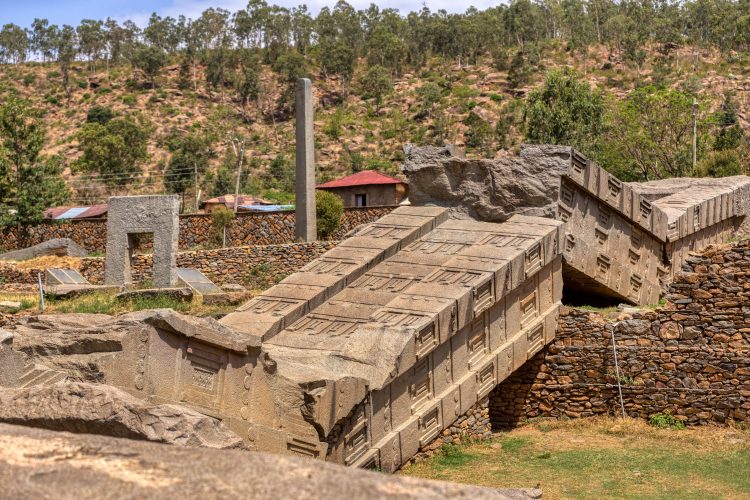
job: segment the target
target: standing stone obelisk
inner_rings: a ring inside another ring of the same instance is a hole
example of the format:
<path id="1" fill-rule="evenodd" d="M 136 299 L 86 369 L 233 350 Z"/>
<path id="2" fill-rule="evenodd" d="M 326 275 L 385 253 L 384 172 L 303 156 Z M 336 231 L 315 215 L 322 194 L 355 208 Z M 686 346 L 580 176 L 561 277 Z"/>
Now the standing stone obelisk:
<path id="1" fill-rule="evenodd" d="M 295 184 L 296 198 L 296 212 L 295 239 L 303 241 L 315 241 L 317 236 L 316 222 L 314 143 L 312 90 L 311 81 L 305 77 L 297 80 L 296 95 L 296 176 Z"/>

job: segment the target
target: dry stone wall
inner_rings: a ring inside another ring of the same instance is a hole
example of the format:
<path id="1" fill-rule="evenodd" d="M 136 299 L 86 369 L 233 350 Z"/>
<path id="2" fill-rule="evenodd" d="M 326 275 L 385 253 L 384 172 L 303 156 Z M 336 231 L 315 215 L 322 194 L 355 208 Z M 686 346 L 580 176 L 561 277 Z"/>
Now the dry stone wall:
<path id="1" fill-rule="evenodd" d="M 631 416 L 645 418 L 657 413 L 669 412 L 691 425 L 750 420 L 750 241 L 745 241 L 733 246 L 709 247 L 699 254 L 689 254 L 683 265 L 683 272 L 676 275 L 663 310 L 635 312 L 615 328 L 626 412 Z M 508 427 L 533 417 L 582 417 L 604 414 L 616 414 L 620 411 L 610 333 L 615 323 L 594 312 L 563 308 L 559 321 L 556 340 L 495 389 L 490 398 L 490 409 L 493 427 Z"/>
<path id="2" fill-rule="evenodd" d="M 106 247 L 106 219 L 64 222 L 50 222 L 23 229 L 8 227 L 0 229 L 0 250 L 6 251 L 19 249 L 38 244 L 53 238 L 69 238 L 91 252 L 103 252 Z M 241 213 L 227 227 L 227 246 L 269 245 L 290 243 L 294 241 L 294 229 L 295 219 L 294 212 L 272 212 L 268 213 Z M 179 249 L 187 249 L 211 245 L 211 215 L 180 215 L 180 230 Z M 341 239 L 350 231 L 360 225 L 372 222 L 389 213 L 396 207 L 386 206 L 384 207 L 354 207 L 345 209 L 340 226 L 331 239 Z M 143 248 L 149 248 L 147 243 Z"/>
<path id="3" fill-rule="evenodd" d="M 276 245 L 262 245 L 238 247 L 210 250 L 202 250 L 179 252 L 177 256 L 177 268 L 196 268 L 218 285 L 233 283 L 273 283 L 294 272 L 335 246 L 337 241 L 321 241 L 317 242 Z M 134 283 L 142 283 L 151 279 L 152 256 L 147 254 L 133 256 L 132 273 Z M 104 258 L 85 258 L 80 272 L 93 284 L 103 283 Z M 20 277 L 37 279 L 34 271 L 33 275 L 23 273 Z M 0 276 L 5 276 L 5 267 L 0 263 Z M 13 277 L 14 266 L 9 266 L 8 277 Z"/>

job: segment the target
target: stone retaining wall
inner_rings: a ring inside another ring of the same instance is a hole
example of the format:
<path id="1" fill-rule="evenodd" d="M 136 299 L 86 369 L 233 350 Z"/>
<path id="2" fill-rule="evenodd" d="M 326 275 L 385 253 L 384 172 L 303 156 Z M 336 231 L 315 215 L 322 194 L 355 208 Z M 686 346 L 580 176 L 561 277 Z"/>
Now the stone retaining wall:
<path id="1" fill-rule="evenodd" d="M 671 286 L 664 309 L 635 312 L 617 324 L 615 336 L 617 343 L 622 387 L 626 413 L 633 417 L 647 418 L 653 414 L 669 412 L 689 425 L 750 421 L 750 272 L 750 242 L 746 241 L 733 246 L 711 247 L 688 258 Z M 611 339 L 611 328 L 616 322 L 593 312 L 562 308 L 555 342 L 538 354 L 494 390 L 490 397 L 490 414 L 494 429 L 509 427 L 534 417 L 581 417 L 605 414 L 619 414 L 620 410 Z"/>
<path id="2" fill-rule="evenodd" d="M 200 250 L 177 253 L 177 267 L 197 268 L 217 284 L 238 283 L 260 288 L 267 287 L 294 272 L 336 245 L 336 241 L 321 241 L 319 242 L 286 244 L 282 245 L 259 245 L 210 250 Z M 8 284 L 37 284 L 37 273 L 41 271 L 43 280 L 45 269 L 19 269 L 14 263 L 0 263 L 0 289 L 6 289 Z M 100 284 L 104 282 L 104 258 L 98 257 L 83 258 L 80 271 L 91 283 Z M 136 283 L 143 283 L 151 279 L 151 270 L 152 256 L 148 254 L 134 256 L 132 267 L 133 278 Z"/>
<path id="3" fill-rule="evenodd" d="M 0 251 L 10 251 L 34 245 L 53 238 L 70 238 L 91 252 L 104 252 L 106 245 L 106 219 L 49 222 L 23 229 L 8 227 L 0 229 Z M 283 212 L 255 213 L 251 212 L 238 214 L 236 219 L 227 226 L 226 246 L 263 245 L 270 245 L 292 243 L 294 239 L 295 213 Z M 202 246 L 211 246 L 211 216 L 206 214 L 182 215 L 180 219 L 180 249 L 187 250 Z M 389 213 L 396 207 L 384 207 L 345 208 L 340 227 L 330 239 L 337 240 L 359 225 L 372 222 Z"/>

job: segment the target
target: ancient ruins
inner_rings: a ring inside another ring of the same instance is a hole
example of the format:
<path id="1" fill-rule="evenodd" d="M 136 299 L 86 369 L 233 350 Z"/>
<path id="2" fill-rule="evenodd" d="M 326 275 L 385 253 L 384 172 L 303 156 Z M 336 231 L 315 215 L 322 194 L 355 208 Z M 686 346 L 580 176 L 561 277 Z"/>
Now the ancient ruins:
<path id="1" fill-rule="evenodd" d="M 750 206 L 750 178 L 742 176 L 718 179 L 680 179 L 643 183 L 624 183 L 572 149 L 558 146 L 527 146 L 518 157 L 489 160 L 466 160 L 450 148 L 407 148 L 404 170 L 410 181 L 412 206 L 401 206 L 374 223 L 363 225 L 332 249 L 218 321 L 188 317 L 168 310 L 146 311 L 118 317 L 29 319 L 3 334 L 0 349 L 0 381 L 1 421 L 43 422 L 54 428 L 96 425 L 146 439 L 296 454 L 348 465 L 394 471 L 409 460 L 555 338 L 563 292 L 580 300 L 599 299 L 643 305 L 655 303 L 693 249 L 724 240 L 740 231 Z M 114 198 L 110 210 L 112 232 L 107 251 L 107 281 L 126 281 L 130 234 L 154 232 L 155 283 L 175 284 L 176 205 L 172 198 Z M 82 394 L 107 403 L 108 414 L 89 406 L 77 416 L 64 406 Z M 43 405 L 56 406 L 52 416 L 38 413 Z M 166 419 L 180 424 L 163 430 Z M 196 286 L 203 279 L 182 277 Z"/>
<path id="2" fill-rule="evenodd" d="M 105 272 L 105 284 L 116 286 L 128 285 L 132 283 L 130 264 L 136 241 L 137 235 L 144 234 L 153 235 L 153 268 L 154 272 L 153 283 L 155 287 L 170 287 L 177 284 L 176 260 L 179 235 L 179 209 L 180 203 L 178 195 L 165 196 L 155 195 L 139 196 L 110 197 L 108 201 L 106 259 Z"/>

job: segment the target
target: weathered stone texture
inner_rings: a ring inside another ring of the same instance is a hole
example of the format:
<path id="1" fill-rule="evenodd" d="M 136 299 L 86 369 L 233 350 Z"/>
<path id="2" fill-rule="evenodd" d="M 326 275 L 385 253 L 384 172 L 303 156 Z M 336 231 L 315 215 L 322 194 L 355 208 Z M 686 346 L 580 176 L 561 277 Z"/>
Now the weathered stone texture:
<path id="1" fill-rule="evenodd" d="M 707 180 L 678 179 L 656 183 L 624 183 L 570 147 L 523 145 L 519 157 L 490 160 L 470 160 L 457 156 L 451 148 L 408 148 L 403 170 L 409 178 L 411 199 L 414 204 L 448 206 L 453 210 L 481 220 L 503 221 L 516 212 L 558 219 L 566 223 L 566 233 L 562 248 L 567 289 L 588 296 L 639 304 L 654 304 L 673 272 L 678 271 L 689 250 L 725 241 L 739 230 L 750 207 L 750 177 L 744 176 Z"/>
<path id="2" fill-rule="evenodd" d="M 3 486 L 3 496 L 10 498 L 56 498 L 67 500 L 86 498 L 116 499 L 157 497 L 167 499 L 204 498 L 317 498 L 352 500 L 371 498 L 432 500 L 458 498 L 510 500 L 541 499 L 541 491 L 537 489 L 499 490 L 446 482 L 422 480 L 399 476 L 392 476 L 290 457 L 233 450 L 194 449 L 92 435 L 78 435 L 0 424 L 0 482 Z"/>
<path id="3" fill-rule="evenodd" d="M 750 320 L 746 311 L 750 303 L 750 286 L 746 283 L 750 272 L 750 242 L 745 241 L 733 246 L 710 247 L 688 257 L 670 287 L 666 306 L 661 310 L 636 312 L 618 326 L 616 336 L 626 410 L 630 416 L 646 418 L 655 413 L 670 412 L 688 424 L 725 423 L 729 421 L 750 421 Z M 610 332 L 613 322 L 594 313 L 565 308 L 561 314 L 555 342 L 530 361 L 493 392 L 490 404 L 494 426 L 508 426 L 536 416 L 575 417 L 619 413 L 619 407 Z"/>
<path id="4" fill-rule="evenodd" d="M 107 238 L 105 273 L 105 285 L 121 286 L 132 284 L 131 257 L 135 249 L 136 235 L 148 233 L 153 234 L 153 276 L 152 280 L 155 287 L 167 288 L 177 285 L 176 264 L 176 256 L 178 249 L 179 225 L 179 195 L 160 196 L 135 196 L 113 197 L 108 199 Z"/>
<path id="5" fill-rule="evenodd" d="M 242 439 L 230 431 L 218 420 L 182 406 L 147 403 L 113 386 L 75 382 L 64 382 L 51 385 L 35 385 L 30 387 L 11 389 L 0 388 L 0 422 L 73 432 L 105 435 L 153 441 L 182 446 L 218 448 L 243 448 Z"/>

